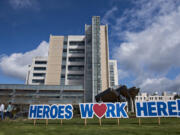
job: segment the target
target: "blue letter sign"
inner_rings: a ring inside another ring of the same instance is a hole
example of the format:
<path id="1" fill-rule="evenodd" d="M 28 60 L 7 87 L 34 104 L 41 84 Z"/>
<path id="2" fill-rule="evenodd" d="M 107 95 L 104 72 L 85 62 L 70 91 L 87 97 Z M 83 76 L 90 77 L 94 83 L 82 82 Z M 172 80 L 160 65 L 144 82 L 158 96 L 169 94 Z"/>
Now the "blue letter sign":
<path id="1" fill-rule="evenodd" d="M 31 119 L 71 119 L 73 116 L 73 106 L 69 104 L 63 105 L 65 104 L 61 105 L 58 105 L 54 104 L 50 106 L 51 105 L 47 105 L 46 104 L 42 105 L 30 105 L 29 109 L 29 113 L 28 118 Z"/>
<path id="2" fill-rule="evenodd" d="M 105 116 L 105 118 L 128 118 L 127 112 L 126 112 L 125 108 L 127 104 L 126 102 L 121 102 L 123 103 L 81 103 L 79 104 L 81 116 L 82 119 L 91 118 L 93 118 L 95 114 L 98 118 L 103 118 L 101 117 Z"/>
<path id="3" fill-rule="evenodd" d="M 180 100 L 173 100 L 171 101 L 166 101 L 168 102 L 162 101 L 157 101 L 141 102 L 136 102 L 136 117 L 179 117 L 180 115 Z"/>

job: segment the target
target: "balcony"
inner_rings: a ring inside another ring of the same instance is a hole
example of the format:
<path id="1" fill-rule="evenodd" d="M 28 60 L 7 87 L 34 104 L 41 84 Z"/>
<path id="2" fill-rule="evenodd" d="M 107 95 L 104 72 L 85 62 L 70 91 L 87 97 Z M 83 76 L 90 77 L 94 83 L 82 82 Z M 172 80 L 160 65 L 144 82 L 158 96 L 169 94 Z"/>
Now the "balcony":
<path id="1" fill-rule="evenodd" d="M 67 73 L 70 74 L 84 74 L 84 70 L 78 70 L 80 71 L 76 70 L 72 71 L 74 70 L 68 70 Z"/>
<path id="2" fill-rule="evenodd" d="M 80 46 L 76 45 L 74 46 L 69 46 L 69 49 L 84 49 L 86 47 L 84 46 Z"/>
<path id="3" fill-rule="evenodd" d="M 84 85 L 84 79 L 80 80 L 67 80 L 67 85 Z"/>
<path id="4" fill-rule="evenodd" d="M 68 65 L 84 65 L 85 64 L 83 60 L 83 62 L 70 62 L 69 60 Z"/>
<path id="5" fill-rule="evenodd" d="M 69 52 L 68 57 L 85 57 L 85 54 L 83 53 L 70 53 Z"/>

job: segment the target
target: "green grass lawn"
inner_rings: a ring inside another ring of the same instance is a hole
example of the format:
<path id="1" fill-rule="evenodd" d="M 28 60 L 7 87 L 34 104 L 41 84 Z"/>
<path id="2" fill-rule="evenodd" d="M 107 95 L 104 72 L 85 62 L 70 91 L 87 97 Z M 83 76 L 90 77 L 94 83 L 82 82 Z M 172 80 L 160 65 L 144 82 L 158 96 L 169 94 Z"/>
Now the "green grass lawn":
<path id="1" fill-rule="evenodd" d="M 35 127 L 33 124 L 33 120 L 24 120 L 26 119 L 0 121 L 0 135 L 180 135 L 180 119 L 178 118 L 161 118 L 161 124 L 159 127 L 157 118 L 145 118 L 141 119 L 142 125 L 138 126 L 138 120 L 137 118 L 127 119 L 120 119 L 120 124 L 118 127 L 117 123 L 117 119 L 102 119 L 102 126 L 99 126 L 99 122 L 98 119 L 87 119 L 87 126 L 84 126 L 84 120 L 83 120 L 79 118 L 74 118 L 70 120 L 63 120 L 63 125 L 60 124 L 60 120 L 49 120 L 48 123 L 49 123 L 47 127 L 46 128 L 45 121 L 46 120 L 37 120 L 37 123 Z"/>

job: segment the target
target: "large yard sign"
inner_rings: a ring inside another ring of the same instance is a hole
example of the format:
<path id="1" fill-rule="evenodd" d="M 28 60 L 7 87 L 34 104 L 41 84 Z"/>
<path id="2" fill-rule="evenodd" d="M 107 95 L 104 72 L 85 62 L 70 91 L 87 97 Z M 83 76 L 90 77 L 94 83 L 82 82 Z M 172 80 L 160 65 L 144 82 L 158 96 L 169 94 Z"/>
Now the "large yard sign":
<path id="1" fill-rule="evenodd" d="M 109 118 L 117 118 L 119 121 L 119 118 L 128 118 L 128 115 L 125 109 L 126 105 L 127 107 L 127 102 L 121 102 L 123 103 L 116 102 L 118 103 L 80 103 L 79 106 L 80 110 L 81 118 L 86 120 L 87 119 L 92 118 L 96 115 L 100 120 L 102 117 Z M 166 101 L 168 102 L 162 101 L 156 101 L 140 102 L 136 102 L 135 105 L 136 113 L 136 117 L 159 117 L 157 118 L 164 117 L 180 117 L 180 100 L 173 100 L 171 101 Z M 43 105 L 30 105 L 29 110 L 28 118 L 31 119 L 69 119 L 73 118 L 73 106 L 70 104 L 54 104 L 50 106 L 50 105 L 45 104 Z"/>
<path id="2" fill-rule="evenodd" d="M 29 113 L 28 118 L 31 119 L 71 119 L 73 116 L 73 106 L 70 104 L 63 105 L 61 104 L 55 105 L 57 104 L 50 105 L 52 106 L 48 105 L 44 104 L 45 105 L 30 105 L 29 109 Z"/>
<path id="3" fill-rule="evenodd" d="M 80 103 L 79 105 L 81 116 L 82 119 L 91 118 L 93 118 L 95 114 L 100 120 L 104 115 L 106 119 L 107 118 L 128 118 L 127 112 L 125 110 L 125 106 L 128 104 L 125 102 L 121 102 L 123 103 L 99 103 L 101 104 L 96 103 L 92 104 L 94 103 Z"/>
<path id="4" fill-rule="evenodd" d="M 141 102 L 136 102 L 136 117 L 180 117 L 180 100 L 172 100 L 170 101 L 165 102 L 163 101 L 157 101 Z"/>

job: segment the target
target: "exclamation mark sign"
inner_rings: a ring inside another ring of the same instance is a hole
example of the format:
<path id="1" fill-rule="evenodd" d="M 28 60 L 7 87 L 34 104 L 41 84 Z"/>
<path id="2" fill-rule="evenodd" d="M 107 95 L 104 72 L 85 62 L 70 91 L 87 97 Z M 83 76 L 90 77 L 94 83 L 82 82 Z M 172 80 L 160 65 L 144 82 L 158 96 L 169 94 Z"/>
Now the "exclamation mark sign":
<path id="1" fill-rule="evenodd" d="M 177 102 L 177 107 L 178 117 L 180 117 L 180 99 L 176 100 Z"/>

